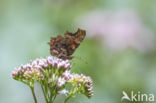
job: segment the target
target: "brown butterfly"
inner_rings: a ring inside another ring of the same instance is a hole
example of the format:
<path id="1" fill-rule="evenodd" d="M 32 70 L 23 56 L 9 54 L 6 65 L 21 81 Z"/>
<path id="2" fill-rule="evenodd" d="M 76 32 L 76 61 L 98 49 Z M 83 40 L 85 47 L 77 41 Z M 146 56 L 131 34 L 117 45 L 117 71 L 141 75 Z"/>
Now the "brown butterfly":
<path id="1" fill-rule="evenodd" d="M 78 47 L 85 37 L 86 35 L 86 31 L 84 30 L 78 29 L 77 32 L 73 33 L 67 32 L 63 35 L 65 36 L 63 37 L 60 35 L 59 35 L 56 37 L 51 37 L 51 39 L 49 43 L 48 43 L 50 46 L 50 51 L 51 55 L 59 58 L 64 60 L 69 59 L 70 61 L 73 57 L 72 55 L 74 52 Z"/>

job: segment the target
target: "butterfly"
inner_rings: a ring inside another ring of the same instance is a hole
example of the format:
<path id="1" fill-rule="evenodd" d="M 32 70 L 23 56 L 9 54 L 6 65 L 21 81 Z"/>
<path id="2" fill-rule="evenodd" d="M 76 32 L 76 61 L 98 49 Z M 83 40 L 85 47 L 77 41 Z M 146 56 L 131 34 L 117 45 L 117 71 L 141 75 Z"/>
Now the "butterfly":
<path id="1" fill-rule="evenodd" d="M 86 35 L 86 31 L 84 30 L 78 29 L 77 32 L 73 33 L 67 32 L 64 34 L 64 37 L 60 35 L 59 35 L 56 37 L 51 37 L 50 42 L 48 43 L 50 47 L 50 54 L 53 56 L 57 57 L 61 59 L 66 60 L 66 59 L 70 60 L 74 57 L 72 55 L 79 46 L 80 44 L 84 39 Z"/>

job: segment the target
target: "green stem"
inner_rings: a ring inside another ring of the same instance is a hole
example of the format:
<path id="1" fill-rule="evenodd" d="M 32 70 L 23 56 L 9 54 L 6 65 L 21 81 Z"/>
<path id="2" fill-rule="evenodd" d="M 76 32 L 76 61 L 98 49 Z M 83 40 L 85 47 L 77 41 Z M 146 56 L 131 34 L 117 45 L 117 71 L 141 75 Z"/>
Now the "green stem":
<path id="1" fill-rule="evenodd" d="M 44 89 L 41 83 L 41 87 L 46 101 L 46 103 L 48 103 L 48 100 Z"/>
<path id="2" fill-rule="evenodd" d="M 33 97 L 33 98 L 35 102 L 36 103 L 37 103 L 37 99 L 35 95 L 34 88 L 35 87 L 30 87 Z"/>
<path id="3" fill-rule="evenodd" d="M 68 103 L 66 102 L 73 96 L 71 95 L 70 95 L 65 99 L 64 103 Z"/>
<path id="4" fill-rule="evenodd" d="M 52 103 L 53 92 L 51 91 L 50 95 L 50 99 L 49 103 Z"/>
<path id="5" fill-rule="evenodd" d="M 53 82 L 52 84 L 52 88 L 50 88 L 50 103 L 53 103 L 53 99 L 52 101 L 54 94 L 55 96 L 56 90 L 55 92 L 56 88 L 56 86 Z"/>
<path id="6" fill-rule="evenodd" d="M 52 103 L 53 103 L 56 98 L 57 95 L 55 95 L 52 101 Z"/>

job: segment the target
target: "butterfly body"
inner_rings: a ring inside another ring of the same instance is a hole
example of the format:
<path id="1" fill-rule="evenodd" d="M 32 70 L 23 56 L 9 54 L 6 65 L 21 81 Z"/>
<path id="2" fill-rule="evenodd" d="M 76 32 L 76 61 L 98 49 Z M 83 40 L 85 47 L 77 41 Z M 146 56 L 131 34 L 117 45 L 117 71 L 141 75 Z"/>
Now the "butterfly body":
<path id="1" fill-rule="evenodd" d="M 66 32 L 64 35 L 64 37 L 63 37 L 60 35 L 59 35 L 56 37 L 51 37 L 51 39 L 49 43 L 48 43 L 50 46 L 50 52 L 52 56 L 55 56 L 59 58 L 64 60 L 69 59 L 70 61 L 73 57 L 72 55 L 74 52 L 78 47 L 83 40 L 85 38 L 86 34 L 85 30 L 77 29 L 79 30 L 75 33 Z"/>

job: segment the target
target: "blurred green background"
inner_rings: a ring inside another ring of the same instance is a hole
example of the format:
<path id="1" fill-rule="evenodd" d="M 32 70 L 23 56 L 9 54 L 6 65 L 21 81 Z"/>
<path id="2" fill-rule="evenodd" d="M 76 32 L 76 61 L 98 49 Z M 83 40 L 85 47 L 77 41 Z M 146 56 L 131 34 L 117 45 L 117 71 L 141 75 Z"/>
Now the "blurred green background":
<path id="1" fill-rule="evenodd" d="M 51 36 L 55 36 L 59 34 L 63 35 L 66 31 L 75 32 L 78 28 L 85 29 L 87 33 L 86 37 L 74 54 L 75 57 L 72 61 L 72 71 L 85 74 L 92 77 L 94 85 L 94 96 L 90 99 L 88 99 L 84 96 L 80 95 L 70 100 L 69 103 L 121 103 L 122 92 L 124 89 L 129 95 L 132 90 L 137 93 L 139 91 L 142 93 L 149 93 L 156 94 L 156 47 L 155 42 L 156 34 L 156 1 L 154 0 L 0 0 L 0 103 L 32 103 L 34 102 L 29 88 L 25 85 L 12 79 L 10 75 L 13 70 L 21 64 L 25 64 L 31 60 L 41 57 L 45 57 L 50 55 L 47 43 L 50 39 Z M 63 103 L 64 96 L 57 97 L 56 103 Z M 40 90 L 36 90 L 38 97 L 39 97 L 41 93 Z M 42 98 L 37 98 L 41 101 L 38 103 L 43 103 Z M 124 103 L 129 103 L 128 101 L 124 101 Z"/>

